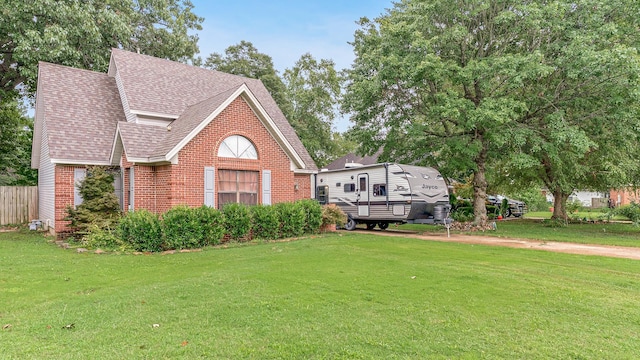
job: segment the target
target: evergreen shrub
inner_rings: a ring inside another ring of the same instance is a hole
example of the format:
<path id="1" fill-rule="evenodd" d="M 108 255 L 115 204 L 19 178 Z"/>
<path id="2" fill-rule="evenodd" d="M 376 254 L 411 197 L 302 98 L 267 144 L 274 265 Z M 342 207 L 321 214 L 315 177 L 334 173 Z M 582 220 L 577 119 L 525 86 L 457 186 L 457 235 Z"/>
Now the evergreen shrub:
<path id="1" fill-rule="evenodd" d="M 277 239 L 280 235 L 280 221 L 275 207 L 268 205 L 257 205 L 251 207 L 252 228 L 253 236 L 256 238 L 272 240 Z"/>
<path id="2" fill-rule="evenodd" d="M 114 176 L 106 168 L 98 166 L 92 166 L 87 169 L 87 173 L 85 179 L 76 185 L 83 201 L 78 207 L 67 206 L 66 211 L 67 214 L 64 220 L 70 221 L 70 226 L 76 235 L 85 236 L 92 230 L 105 229 L 113 228 L 117 223 L 120 217 L 120 207 L 113 184 L 114 180 Z"/>
<path id="3" fill-rule="evenodd" d="M 247 238 L 250 236 L 251 226 L 251 220 L 249 208 L 245 204 L 230 203 L 224 205 L 221 212 L 224 214 L 226 234 L 228 234 L 231 239 L 236 240 Z"/>
<path id="4" fill-rule="evenodd" d="M 154 252 L 161 251 L 163 243 L 161 223 L 158 216 L 147 210 L 140 210 L 128 212 L 121 219 L 118 227 L 122 241 L 136 251 L 145 251 Z"/>
<path id="5" fill-rule="evenodd" d="M 169 210 L 162 215 L 162 227 L 164 238 L 164 249 L 188 249 L 201 247 L 206 245 L 203 227 L 195 210 L 185 206 L 177 206 Z"/>
<path id="6" fill-rule="evenodd" d="M 305 220 L 306 218 L 304 210 L 301 206 L 298 206 L 294 203 L 279 203 L 275 205 L 277 210 L 280 223 L 281 235 L 284 238 L 297 237 L 304 234 L 305 226 Z"/>
<path id="7" fill-rule="evenodd" d="M 225 221 L 224 216 L 219 210 L 204 205 L 194 210 L 202 228 L 203 240 L 203 245 L 218 245 L 222 240 L 225 233 Z"/>
<path id="8" fill-rule="evenodd" d="M 296 206 L 300 207 L 305 215 L 304 224 L 304 233 L 311 234 L 318 233 L 322 224 L 322 207 L 316 200 L 310 199 L 303 199 L 296 202 Z"/>

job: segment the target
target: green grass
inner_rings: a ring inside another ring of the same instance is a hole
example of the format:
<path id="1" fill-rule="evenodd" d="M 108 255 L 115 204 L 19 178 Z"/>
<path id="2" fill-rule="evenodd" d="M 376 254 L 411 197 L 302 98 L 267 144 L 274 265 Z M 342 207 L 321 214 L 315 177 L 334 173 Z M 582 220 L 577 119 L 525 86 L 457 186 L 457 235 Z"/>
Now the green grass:
<path id="1" fill-rule="evenodd" d="M 506 221 L 495 221 L 497 226 L 496 231 L 472 232 L 450 231 L 454 234 L 460 233 L 484 236 L 490 236 L 548 241 L 569 242 L 587 244 L 597 244 L 636 247 L 640 247 L 640 227 L 625 223 L 578 223 L 565 226 L 551 226 L 549 220 L 529 219 L 511 219 Z M 424 234 L 445 232 L 447 230 L 442 226 L 411 224 L 405 224 L 397 227 L 391 225 L 390 229 L 406 230 Z"/>
<path id="2" fill-rule="evenodd" d="M 494 232 L 485 232 L 484 235 L 491 235 L 508 238 L 535 239 L 533 240 L 568 242 L 587 244 L 597 244 L 636 247 L 640 247 L 640 228 L 627 223 L 602 223 L 594 224 L 590 223 L 576 224 L 569 224 L 565 226 L 556 227 L 542 224 L 539 220 L 528 220 L 505 221 L 497 222 L 497 230 Z"/>
<path id="3" fill-rule="evenodd" d="M 295 241 L 209 249 L 196 253 L 145 256 L 80 254 L 53 246 L 36 234 L 0 233 L 0 325 L 11 324 L 11 328 L 0 330 L 0 359 L 58 358 L 73 359 L 177 358 L 398 359 L 502 358 L 568 359 L 635 358 L 640 351 L 640 261 L 535 251 L 343 233 Z M 61 328 L 73 322 L 74 329 Z"/>
<path id="4" fill-rule="evenodd" d="M 597 210 L 589 210 L 579 211 L 571 215 L 570 218 L 582 219 L 586 219 L 588 221 L 599 221 L 606 220 L 604 212 Z M 553 213 L 549 211 L 538 211 L 534 212 L 529 212 L 525 213 L 523 217 L 526 219 L 550 219 Z M 616 215 L 611 218 L 611 220 L 622 221 L 628 221 L 629 219 L 623 216 Z"/>

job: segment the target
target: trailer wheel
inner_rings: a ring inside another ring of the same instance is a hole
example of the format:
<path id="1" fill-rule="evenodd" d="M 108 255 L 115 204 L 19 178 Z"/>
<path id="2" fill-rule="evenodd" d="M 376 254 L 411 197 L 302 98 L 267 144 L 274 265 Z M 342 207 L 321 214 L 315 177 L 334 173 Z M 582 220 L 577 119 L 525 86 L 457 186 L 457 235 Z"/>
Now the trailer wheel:
<path id="1" fill-rule="evenodd" d="M 367 230 L 373 230 L 375 228 L 376 224 L 374 223 L 367 223 L 366 226 Z"/>
<path id="2" fill-rule="evenodd" d="M 379 224 L 378 222 L 378 227 L 382 230 L 384 230 L 388 228 L 389 224 L 388 222 L 380 222 Z"/>
<path id="3" fill-rule="evenodd" d="M 345 225 L 345 229 L 349 231 L 355 230 L 357 225 L 355 220 L 350 217 L 349 216 Z"/>

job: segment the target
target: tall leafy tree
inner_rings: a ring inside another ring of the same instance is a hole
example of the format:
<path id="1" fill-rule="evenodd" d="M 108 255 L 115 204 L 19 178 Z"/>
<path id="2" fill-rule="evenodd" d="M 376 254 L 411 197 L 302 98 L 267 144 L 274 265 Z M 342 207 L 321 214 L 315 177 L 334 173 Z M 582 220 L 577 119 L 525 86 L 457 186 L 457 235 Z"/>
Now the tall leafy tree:
<path id="1" fill-rule="evenodd" d="M 5 98 L 0 104 L 0 185 L 37 185 L 37 171 L 31 168 L 31 146 L 33 127 L 33 120 L 25 116 L 24 108 L 15 100 L 10 101 Z"/>
<path id="2" fill-rule="evenodd" d="M 292 107 L 292 113 L 289 120 L 303 143 L 318 166 L 322 167 L 342 154 L 340 144 L 333 129 L 333 125 L 337 115 L 337 107 L 341 92 L 342 78 L 335 68 L 334 61 L 322 59 L 318 62 L 310 53 L 301 56 L 292 68 L 285 70 L 283 77 L 286 89 L 286 98 Z"/>
<path id="3" fill-rule="evenodd" d="M 250 42 L 244 40 L 237 44 L 227 47 L 224 54 L 214 53 L 210 54 L 206 59 L 203 65 L 206 68 L 223 72 L 242 76 L 261 80 L 287 118 L 290 119 L 292 110 L 290 104 L 285 95 L 286 90 L 283 82 L 273 64 L 273 60 L 269 55 L 259 52 L 255 46 Z"/>
<path id="4" fill-rule="evenodd" d="M 623 113 L 621 104 L 630 104 L 637 89 L 637 53 L 630 45 L 635 21 L 621 13 L 636 14 L 635 2 L 620 0 L 609 6 L 605 1 L 487 1 L 403 0 L 374 22 L 364 18 L 353 43 L 357 58 L 349 74 L 349 83 L 343 105 L 345 110 L 351 113 L 356 135 L 370 153 L 384 145 L 383 155 L 399 160 L 435 165 L 448 175 L 471 172 L 473 176 L 474 210 L 476 223 L 487 223 L 485 205 L 488 171 L 510 168 L 509 176 L 536 176 L 545 181 L 540 171 L 545 155 L 558 154 L 549 161 L 564 174 L 566 189 L 579 183 L 569 184 L 572 173 L 584 178 L 589 171 L 576 166 L 585 154 L 595 157 L 590 164 L 605 163 L 595 151 L 596 134 L 607 120 L 601 115 L 614 112 L 619 116 Z M 624 124 L 606 131 L 610 138 L 633 123 L 630 113 L 625 113 Z M 593 102 L 609 93 L 615 93 L 615 100 L 607 99 L 596 103 L 605 107 L 599 112 Z M 624 35 L 615 32 L 624 28 Z"/>
<path id="5" fill-rule="evenodd" d="M 111 48 L 121 48 L 163 58 L 182 61 L 192 58 L 198 51 L 196 35 L 190 35 L 188 31 L 201 29 L 203 19 L 192 13 L 193 4 L 188 0 L 40 0 L 36 1 L 4 0 L 0 13 L 3 19 L 0 23 L 0 97 L 10 96 L 18 90 L 35 91 L 38 61 L 45 61 L 103 72 L 108 66 Z"/>

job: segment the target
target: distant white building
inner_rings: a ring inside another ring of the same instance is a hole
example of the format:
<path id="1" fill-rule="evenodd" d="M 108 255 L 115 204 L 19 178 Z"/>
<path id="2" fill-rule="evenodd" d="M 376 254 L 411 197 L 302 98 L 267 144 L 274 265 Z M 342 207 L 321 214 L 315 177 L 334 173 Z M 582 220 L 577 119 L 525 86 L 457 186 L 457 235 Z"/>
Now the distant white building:
<path id="1" fill-rule="evenodd" d="M 579 191 L 575 191 L 568 197 L 568 202 L 578 201 L 584 206 L 588 207 L 592 207 L 594 203 L 593 199 L 600 199 L 609 197 L 608 193 L 601 192 Z M 554 203 L 554 197 L 552 193 L 546 190 L 545 194 L 547 202 Z M 598 200 L 596 200 L 597 205 L 603 203 Z M 604 206 L 606 206 L 607 202 L 604 202 Z"/>

